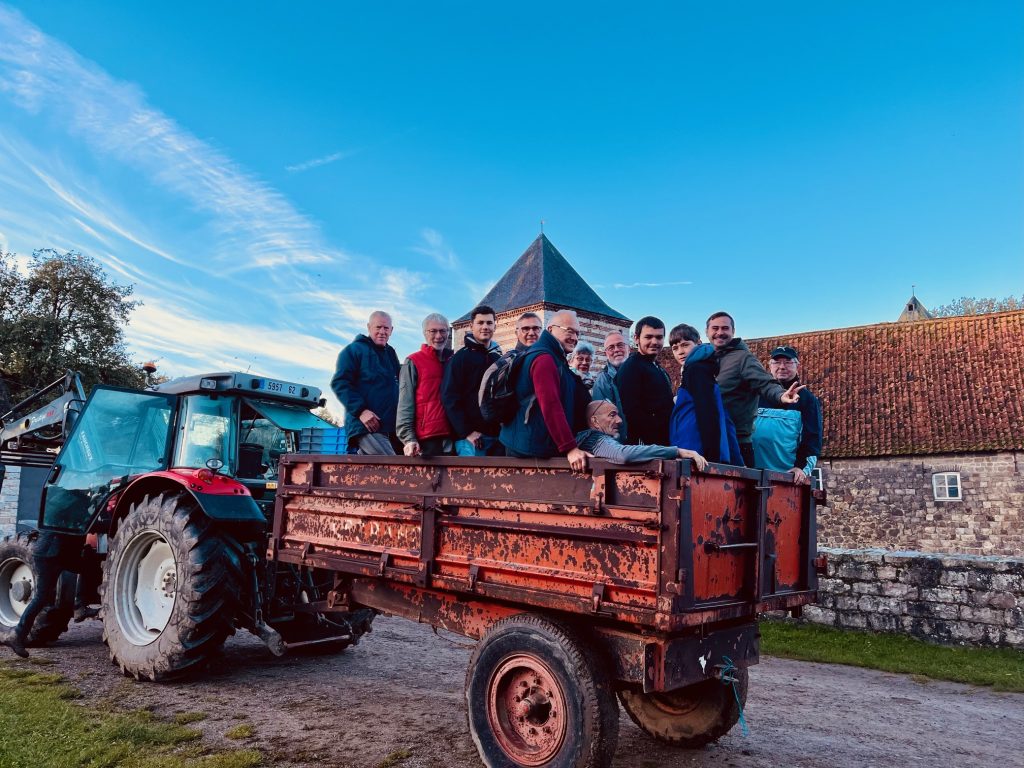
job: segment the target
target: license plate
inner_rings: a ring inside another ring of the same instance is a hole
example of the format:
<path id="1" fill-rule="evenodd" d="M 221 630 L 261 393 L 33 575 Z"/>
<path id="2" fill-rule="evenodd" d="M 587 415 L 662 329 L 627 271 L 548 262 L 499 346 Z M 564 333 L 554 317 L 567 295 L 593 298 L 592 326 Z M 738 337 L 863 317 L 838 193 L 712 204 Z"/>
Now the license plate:
<path id="1" fill-rule="evenodd" d="M 300 396 L 300 386 L 295 384 L 268 379 L 262 379 L 260 382 L 259 390 L 275 394 L 283 394 L 291 396 Z"/>

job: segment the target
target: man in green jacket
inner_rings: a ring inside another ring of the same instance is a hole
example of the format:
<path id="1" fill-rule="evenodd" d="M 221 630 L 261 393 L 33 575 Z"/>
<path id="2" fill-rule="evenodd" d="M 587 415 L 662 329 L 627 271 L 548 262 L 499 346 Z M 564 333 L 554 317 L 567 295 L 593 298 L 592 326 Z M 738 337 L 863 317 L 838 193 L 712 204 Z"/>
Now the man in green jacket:
<path id="1" fill-rule="evenodd" d="M 794 404 L 799 401 L 799 391 L 805 388 L 796 381 L 786 390 L 764 368 L 741 339 L 735 336 L 735 322 L 729 313 L 722 311 L 709 316 L 706 326 L 707 337 L 715 349 L 719 364 L 718 384 L 721 391 L 723 403 L 736 428 L 736 432 L 745 466 L 756 467 L 752 440 L 753 428 L 759 397 L 774 405 Z"/>

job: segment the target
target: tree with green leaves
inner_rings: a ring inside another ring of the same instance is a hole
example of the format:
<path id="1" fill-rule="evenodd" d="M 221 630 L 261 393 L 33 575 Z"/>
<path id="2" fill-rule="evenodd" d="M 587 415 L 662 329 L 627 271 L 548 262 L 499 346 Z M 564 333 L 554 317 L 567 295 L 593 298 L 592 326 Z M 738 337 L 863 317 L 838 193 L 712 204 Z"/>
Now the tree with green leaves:
<path id="1" fill-rule="evenodd" d="M 1003 299 L 985 298 L 979 299 L 972 297 L 962 297 L 946 305 L 942 305 L 930 311 L 934 318 L 985 314 L 1024 309 L 1024 295 L 1018 298 L 1011 295 Z"/>
<path id="2" fill-rule="evenodd" d="M 26 270 L 20 267 L 14 254 L 0 252 L 0 376 L 5 380 L 9 402 L 15 402 L 57 379 L 68 369 L 80 371 L 86 390 L 99 383 L 139 388 L 145 384 L 145 373 L 130 361 L 125 347 L 124 328 L 138 302 L 130 300 L 134 287 L 118 285 L 110 281 L 97 260 L 76 251 L 36 250 Z M 0 414 L 11 407 L 0 402 Z M 0 401 L 6 394 L 0 388 Z"/>

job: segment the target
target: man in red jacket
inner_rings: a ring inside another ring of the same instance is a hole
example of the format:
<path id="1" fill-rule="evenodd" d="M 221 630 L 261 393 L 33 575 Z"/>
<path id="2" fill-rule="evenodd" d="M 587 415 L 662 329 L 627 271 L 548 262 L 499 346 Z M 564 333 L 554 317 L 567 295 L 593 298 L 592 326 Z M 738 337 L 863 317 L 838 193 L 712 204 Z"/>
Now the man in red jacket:
<path id="1" fill-rule="evenodd" d="M 422 325 L 425 342 L 418 351 L 407 358 L 400 371 L 396 431 L 398 437 L 404 444 L 404 455 L 409 456 L 422 455 L 426 457 L 453 454 L 452 430 L 441 399 L 441 387 L 445 366 L 452 355 L 452 350 L 448 347 L 449 323 L 442 315 L 433 312 L 424 319 Z"/>

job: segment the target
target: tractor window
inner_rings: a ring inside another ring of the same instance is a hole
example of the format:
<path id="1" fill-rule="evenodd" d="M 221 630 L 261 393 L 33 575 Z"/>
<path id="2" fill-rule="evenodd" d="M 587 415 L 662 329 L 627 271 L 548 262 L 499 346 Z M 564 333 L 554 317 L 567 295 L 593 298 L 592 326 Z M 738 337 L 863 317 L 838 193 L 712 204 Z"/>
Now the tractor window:
<path id="1" fill-rule="evenodd" d="M 235 465 L 235 447 L 236 437 L 233 427 L 234 408 L 236 401 L 232 398 L 201 395 L 193 395 L 185 398 L 184 412 L 180 422 L 178 446 L 173 466 L 184 468 L 203 468 L 210 459 L 217 459 L 223 462 L 224 471 L 230 473 Z"/>
<path id="2" fill-rule="evenodd" d="M 106 500 L 114 480 L 166 468 L 167 443 L 174 398 L 154 393 L 98 387 L 92 394 L 56 461 L 51 482 L 46 487 L 42 520 L 44 526 L 69 531 L 83 531 Z"/>

